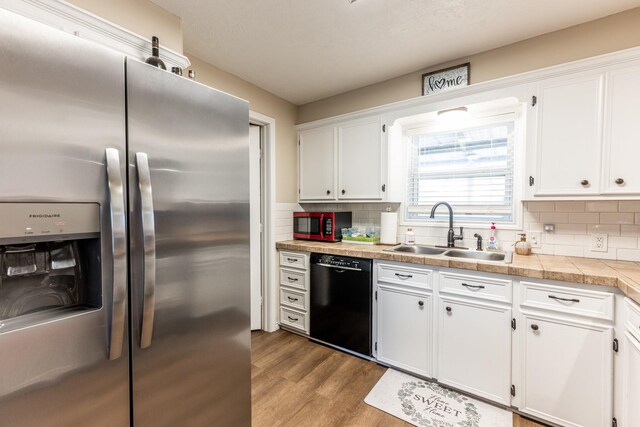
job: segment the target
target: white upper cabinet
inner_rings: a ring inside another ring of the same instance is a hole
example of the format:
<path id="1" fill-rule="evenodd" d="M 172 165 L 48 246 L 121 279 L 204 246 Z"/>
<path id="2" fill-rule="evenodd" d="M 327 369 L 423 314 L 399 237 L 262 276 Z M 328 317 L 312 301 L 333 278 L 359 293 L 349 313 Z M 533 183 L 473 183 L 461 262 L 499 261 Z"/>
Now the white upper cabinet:
<path id="1" fill-rule="evenodd" d="M 535 196 L 592 195 L 599 194 L 600 160 L 602 133 L 602 116 L 601 112 L 603 79 L 601 74 L 576 77 L 564 77 L 543 82 L 538 86 L 537 115 L 537 166 Z"/>
<path id="2" fill-rule="evenodd" d="M 640 174 L 638 170 L 638 161 L 640 154 L 640 65 L 635 65 L 614 70 L 607 73 L 607 92 L 605 106 L 605 139 L 603 188 L 604 192 L 613 194 L 640 193 Z"/>
<path id="3" fill-rule="evenodd" d="M 332 125 L 299 132 L 299 200 L 334 200 L 336 196 L 336 152 L 335 129 Z"/>
<path id="4" fill-rule="evenodd" d="M 640 176 L 637 171 L 637 159 L 640 155 L 640 121 L 637 117 L 640 106 L 640 64 L 635 63 L 608 67 L 608 69 L 577 73 L 543 81 L 537 84 L 537 104 L 531 108 L 535 117 L 528 133 L 529 143 L 534 144 L 536 148 L 527 152 L 535 158 L 530 160 L 530 196 L 539 197 L 584 196 L 627 196 L 640 194 Z"/>
<path id="5" fill-rule="evenodd" d="M 339 199 L 367 199 L 371 200 L 382 199 L 382 154 L 381 123 L 378 117 L 364 121 L 358 121 L 346 123 L 338 126 L 338 177 Z"/>
<path id="6" fill-rule="evenodd" d="M 379 117 L 347 121 L 303 130 L 299 131 L 299 201 L 369 201 L 384 200 L 386 188 L 386 155 L 382 135 L 382 123 Z"/>

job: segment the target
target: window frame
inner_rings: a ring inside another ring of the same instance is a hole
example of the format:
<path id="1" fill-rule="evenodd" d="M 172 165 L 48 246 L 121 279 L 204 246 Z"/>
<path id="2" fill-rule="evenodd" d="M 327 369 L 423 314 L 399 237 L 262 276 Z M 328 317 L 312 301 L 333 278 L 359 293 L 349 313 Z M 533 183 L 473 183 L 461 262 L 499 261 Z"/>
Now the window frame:
<path id="1" fill-rule="evenodd" d="M 407 219 L 408 207 L 407 199 L 408 193 L 408 159 L 411 137 L 417 134 L 442 132 L 465 129 L 502 122 L 509 120 L 513 120 L 513 194 L 512 198 L 513 214 L 513 222 L 496 224 L 499 229 L 512 230 L 521 230 L 523 218 L 523 205 L 522 201 L 524 180 L 523 176 L 525 170 L 524 155 L 526 151 L 525 117 L 526 105 L 518 101 L 512 105 L 483 110 L 480 114 L 475 114 L 462 126 L 458 126 L 441 122 L 437 118 L 437 112 L 429 114 L 427 119 L 423 116 L 422 120 L 403 124 L 401 132 L 402 136 L 402 201 L 400 206 L 399 225 L 411 227 L 448 227 L 448 221 Z M 477 229 L 489 227 L 489 221 L 467 222 L 454 220 L 454 226 Z"/>

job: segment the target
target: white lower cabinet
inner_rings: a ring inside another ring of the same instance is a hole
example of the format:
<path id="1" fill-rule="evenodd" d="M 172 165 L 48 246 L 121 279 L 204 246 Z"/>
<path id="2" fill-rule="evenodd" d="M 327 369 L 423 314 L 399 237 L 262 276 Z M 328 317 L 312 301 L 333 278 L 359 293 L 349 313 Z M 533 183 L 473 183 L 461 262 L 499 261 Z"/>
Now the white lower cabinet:
<path id="1" fill-rule="evenodd" d="M 552 311 L 523 309 L 519 330 L 520 336 L 520 383 L 517 392 L 521 394 L 519 408 L 522 412 L 565 426 L 599 427 L 611 425 L 613 416 L 613 318 L 608 321 L 592 317 L 574 315 L 578 307 L 585 302 L 583 293 L 578 289 L 572 294 L 572 288 L 547 285 L 548 291 L 547 301 L 561 301 Z M 522 282 L 521 295 L 527 295 L 527 287 L 539 285 Z"/>
<path id="2" fill-rule="evenodd" d="M 624 337 L 622 345 L 623 357 L 623 391 L 622 400 L 623 414 L 619 421 L 622 427 L 635 427 L 640 426 L 640 306 L 628 299 L 625 302 L 625 328 Z"/>
<path id="3" fill-rule="evenodd" d="M 438 369 L 436 378 L 440 382 L 505 405 L 510 405 L 511 375 L 511 308 L 496 304 L 466 301 L 441 295 L 439 309 Z"/>
<path id="4" fill-rule="evenodd" d="M 376 320 L 375 327 L 376 333 L 375 356 L 379 362 L 427 377 L 432 377 L 433 331 L 433 309 L 432 270 L 412 264 L 403 264 L 387 262 L 375 262 L 374 277 L 376 284 Z"/>
<path id="5" fill-rule="evenodd" d="M 378 285 L 377 304 L 377 359 L 388 364 L 428 377 L 432 377 L 432 336 L 433 298 L 431 294 L 412 291 L 396 287 Z"/>

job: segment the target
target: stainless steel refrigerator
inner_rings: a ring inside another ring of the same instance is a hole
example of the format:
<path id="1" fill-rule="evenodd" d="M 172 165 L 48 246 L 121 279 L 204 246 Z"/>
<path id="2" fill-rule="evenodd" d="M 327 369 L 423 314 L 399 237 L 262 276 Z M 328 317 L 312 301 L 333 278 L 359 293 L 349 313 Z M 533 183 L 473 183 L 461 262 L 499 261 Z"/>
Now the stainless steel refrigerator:
<path id="1" fill-rule="evenodd" d="M 0 426 L 250 426 L 249 237 L 248 103 L 174 74 L 128 59 L 118 53 L 0 9 Z"/>

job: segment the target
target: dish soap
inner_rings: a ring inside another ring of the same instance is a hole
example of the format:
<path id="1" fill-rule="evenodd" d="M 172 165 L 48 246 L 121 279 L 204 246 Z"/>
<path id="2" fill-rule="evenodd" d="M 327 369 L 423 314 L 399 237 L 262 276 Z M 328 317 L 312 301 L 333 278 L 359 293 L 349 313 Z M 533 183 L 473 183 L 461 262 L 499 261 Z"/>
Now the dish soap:
<path id="1" fill-rule="evenodd" d="M 412 228 L 408 228 L 405 237 L 405 244 L 410 245 L 416 244 L 415 243 L 415 234 L 412 230 Z"/>
<path id="2" fill-rule="evenodd" d="M 531 246 L 531 245 L 526 239 L 526 235 L 525 233 L 522 233 L 518 234 L 520 240 L 515 243 L 514 245 L 516 254 L 521 255 L 530 255 L 532 251 Z"/>
<path id="3" fill-rule="evenodd" d="M 495 222 L 490 223 L 492 224 L 490 228 L 490 236 L 488 240 L 486 250 L 489 251 L 498 251 L 499 249 L 498 243 L 496 235 L 496 229 Z"/>

